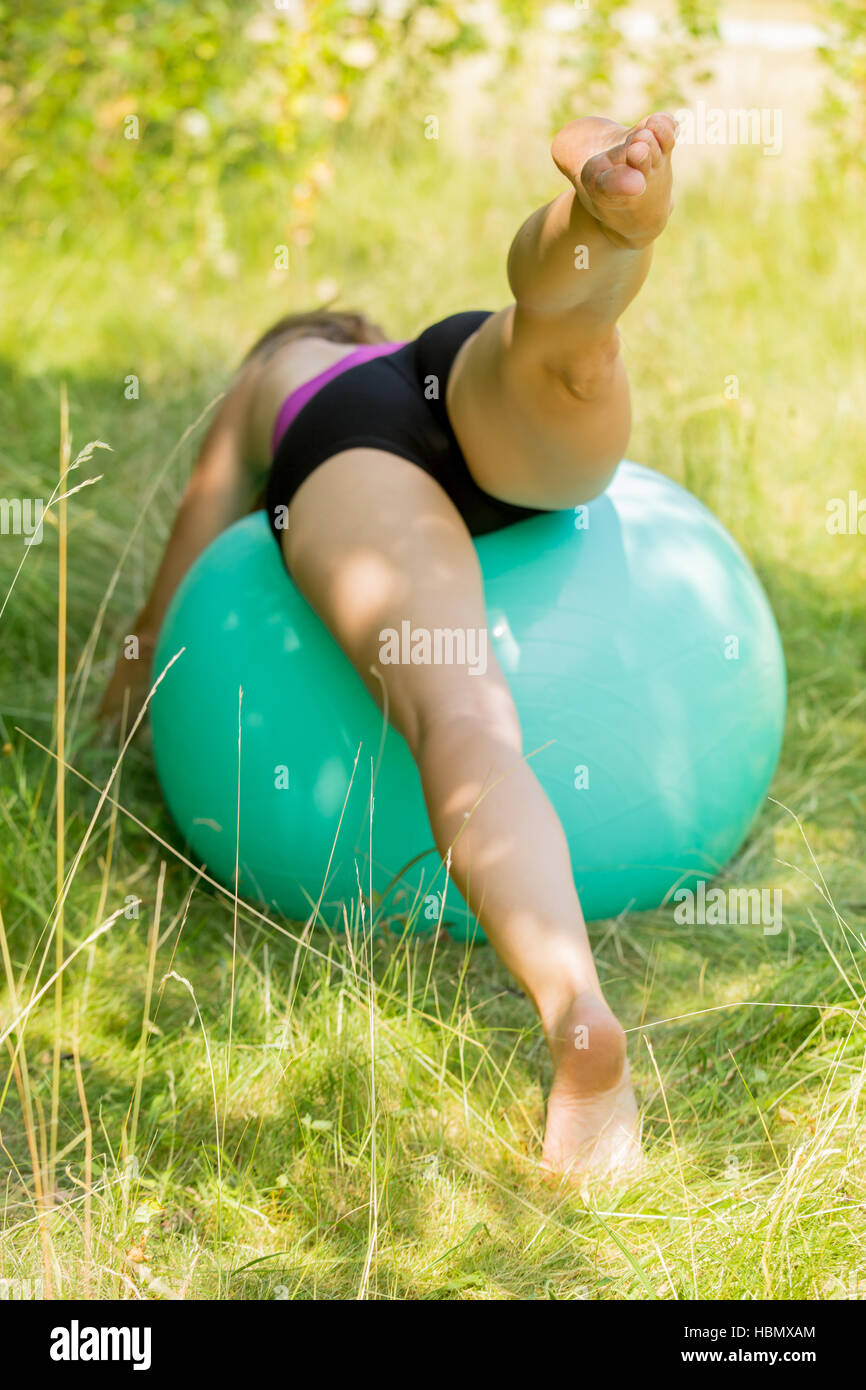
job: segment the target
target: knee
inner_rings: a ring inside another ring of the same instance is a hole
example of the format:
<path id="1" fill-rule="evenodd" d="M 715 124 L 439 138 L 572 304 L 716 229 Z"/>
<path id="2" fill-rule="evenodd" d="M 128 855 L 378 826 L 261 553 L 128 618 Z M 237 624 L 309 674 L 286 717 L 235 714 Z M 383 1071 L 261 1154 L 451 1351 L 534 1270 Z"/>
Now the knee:
<path id="1" fill-rule="evenodd" d="M 556 368 L 555 375 L 571 397 L 582 402 L 597 401 L 612 390 L 623 369 L 620 353 L 619 332 L 613 327 L 608 333 L 575 347 Z"/>
<path id="2" fill-rule="evenodd" d="M 420 702 L 413 710 L 407 741 L 414 757 L 441 742 L 469 741 L 474 743 L 492 741 L 507 749 L 517 757 L 522 756 L 522 735 L 518 715 L 507 687 L 481 681 L 482 690 L 460 691 L 455 697 Z"/>

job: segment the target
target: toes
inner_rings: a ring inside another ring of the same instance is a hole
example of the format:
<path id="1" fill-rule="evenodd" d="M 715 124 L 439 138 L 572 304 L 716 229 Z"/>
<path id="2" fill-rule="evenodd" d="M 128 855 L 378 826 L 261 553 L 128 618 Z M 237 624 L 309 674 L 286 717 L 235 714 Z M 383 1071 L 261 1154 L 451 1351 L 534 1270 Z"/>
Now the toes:
<path id="1" fill-rule="evenodd" d="M 663 156 L 661 147 L 652 131 L 648 129 L 642 129 L 633 133 L 627 142 L 626 157 L 627 163 L 647 174 L 661 163 Z"/>
<path id="2" fill-rule="evenodd" d="M 605 151 L 587 161 L 581 173 L 581 182 L 590 198 L 614 202 L 639 196 L 646 190 L 650 165 L 644 171 L 623 159 L 614 157 L 621 152 L 625 153 L 624 146 L 617 149 Z"/>
<path id="3" fill-rule="evenodd" d="M 606 198 L 633 197 L 638 196 L 645 191 L 647 184 L 644 172 L 630 164 L 614 166 L 601 172 L 595 180 L 593 192 Z"/>
<path id="4" fill-rule="evenodd" d="M 651 151 L 647 143 L 641 142 L 636 142 L 629 146 L 626 152 L 626 161 L 629 166 L 642 172 L 645 176 L 651 171 L 652 165 Z"/>
<path id="5" fill-rule="evenodd" d="M 667 156 L 671 153 L 676 140 L 677 124 L 673 117 L 663 111 L 653 114 L 647 118 L 644 124 L 644 128 L 652 132 L 656 139 L 663 155 Z"/>

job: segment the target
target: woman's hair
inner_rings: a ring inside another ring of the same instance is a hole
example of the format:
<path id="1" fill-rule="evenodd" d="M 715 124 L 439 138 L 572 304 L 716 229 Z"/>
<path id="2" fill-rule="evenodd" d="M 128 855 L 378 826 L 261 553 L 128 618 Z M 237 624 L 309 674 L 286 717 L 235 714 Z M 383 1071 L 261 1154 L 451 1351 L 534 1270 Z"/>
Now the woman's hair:
<path id="1" fill-rule="evenodd" d="M 323 310 L 314 310 L 306 313 L 290 314 L 277 321 L 260 337 L 242 360 L 245 364 L 255 357 L 267 358 L 276 350 L 290 340 L 305 337 L 316 337 L 339 343 L 377 344 L 389 341 L 383 330 L 360 313 Z"/>

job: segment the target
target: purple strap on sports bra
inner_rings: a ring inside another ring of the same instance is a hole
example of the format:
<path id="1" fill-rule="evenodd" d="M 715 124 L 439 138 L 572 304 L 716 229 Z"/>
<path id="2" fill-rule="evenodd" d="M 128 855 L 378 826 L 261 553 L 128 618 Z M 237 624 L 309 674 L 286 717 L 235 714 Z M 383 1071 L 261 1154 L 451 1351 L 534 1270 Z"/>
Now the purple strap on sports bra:
<path id="1" fill-rule="evenodd" d="M 404 346 L 406 342 L 390 342 L 382 344 L 363 344 L 299 387 L 285 399 L 277 415 L 272 437 L 272 457 L 276 452 L 278 445 L 292 422 L 301 410 L 325 384 L 350 368 L 376 358 L 393 352 Z"/>

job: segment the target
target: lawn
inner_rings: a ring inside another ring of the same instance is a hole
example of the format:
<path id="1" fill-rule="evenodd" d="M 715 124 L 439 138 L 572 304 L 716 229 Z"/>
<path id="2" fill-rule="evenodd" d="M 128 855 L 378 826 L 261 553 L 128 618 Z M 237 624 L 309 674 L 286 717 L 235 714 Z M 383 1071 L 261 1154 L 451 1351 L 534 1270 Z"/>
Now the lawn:
<path id="1" fill-rule="evenodd" d="M 72 453 L 103 440 L 72 478 L 97 480 L 68 499 L 63 865 L 70 875 L 63 917 L 65 968 L 59 1024 L 53 986 L 19 1017 L 54 971 L 57 868 L 58 525 L 51 519 L 21 569 L 21 539 L 0 537 L 0 674 L 0 903 L 3 925 L 0 1278 L 37 1280 L 64 1297 L 527 1299 L 817 1298 L 866 1294 L 863 965 L 866 900 L 866 537 L 828 532 L 827 503 L 865 485 L 866 354 L 859 311 L 866 293 L 859 205 L 844 186 L 795 193 L 757 149 L 682 192 L 647 286 L 623 325 L 636 411 L 629 456 L 679 479 L 712 507 L 750 555 L 778 615 L 791 683 L 786 743 L 772 793 L 722 885 L 782 888 L 784 928 L 677 926 L 669 909 L 592 926 L 603 986 L 626 1026 L 645 1135 L 647 1170 L 627 1187 L 580 1190 L 542 1178 L 536 1167 L 550 1067 L 534 1012 L 486 947 L 361 934 L 357 906 L 301 942 L 301 924 L 267 920 L 242 904 L 235 907 L 187 866 L 155 781 L 146 737 L 130 746 L 100 806 L 118 751 L 94 739 L 93 707 L 155 566 L 207 412 L 240 353 L 275 314 L 340 288 L 340 304 L 363 307 L 400 338 L 451 311 L 504 303 L 506 245 L 526 211 L 558 188 L 541 148 L 529 164 L 488 149 L 482 178 L 469 150 L 443 173 L 433 147 L 413 155 L 345 144 L 314 218 L 310 244 L 293 246 L 290 273 L 272 269 L 277 232 L 254 206 L 238 208 L 225 247 L 174 266 L 169 246 L 135 234 L 135 219 L 93 222 L 8 246 L 0 276 L 7 311 L 0 329 L 0 475 L 5 496 L 49 497 L 57 476 L 62 388 L 68 393 Z M 51 1115 L 55 1048 L 59 1088 Z"/>

